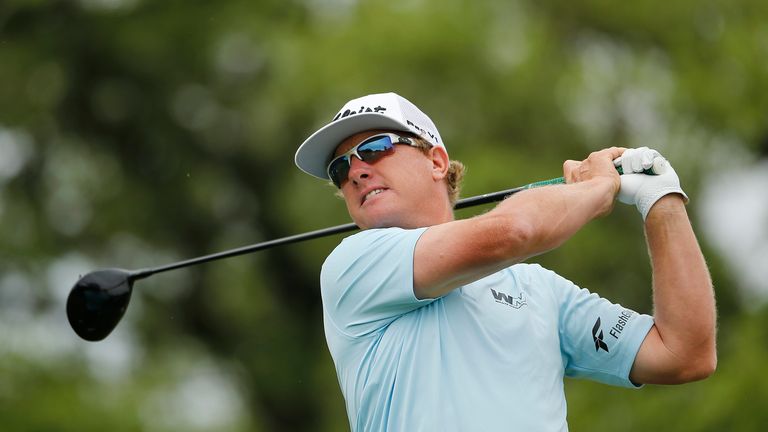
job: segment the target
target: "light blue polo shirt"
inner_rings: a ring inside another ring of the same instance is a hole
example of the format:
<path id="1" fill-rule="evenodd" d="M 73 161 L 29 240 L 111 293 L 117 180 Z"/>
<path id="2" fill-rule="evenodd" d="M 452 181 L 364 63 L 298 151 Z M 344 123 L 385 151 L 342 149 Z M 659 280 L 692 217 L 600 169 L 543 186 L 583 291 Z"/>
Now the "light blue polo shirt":
<path id="1" fill-rule="evenodd" d="M 329 255 L 322 268 L 321 279 L 325 332 L 353 431 L 567 431 L 563 376 L 582 377 L 617 386 L 634 387 L 628 377 L 635 356 L 654 320 L 608 301 L 537 265 L 518 264 L 464 286 L 436 300 L 418 300 L 413 293 L 413 258 L 416 242 L 425 229 L 409 230 L 390 228 L 363 231 L 347 238 Z"/>

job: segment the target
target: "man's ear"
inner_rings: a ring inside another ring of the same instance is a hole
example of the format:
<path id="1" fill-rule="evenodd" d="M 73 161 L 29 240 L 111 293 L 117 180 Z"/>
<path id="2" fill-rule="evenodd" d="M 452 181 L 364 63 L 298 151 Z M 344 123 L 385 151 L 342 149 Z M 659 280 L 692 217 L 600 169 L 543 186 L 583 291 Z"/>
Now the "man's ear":
<path id="1" fill-rule="evenodd" d="M 429 153 L 428 155 L 432 163 L 432 175 L 434 180 L 443 180 L 447 175 L 450 163 L 450 161 L 446 150 L 442 147 L 438 146 L 434 146 L 429 149 Z"/>

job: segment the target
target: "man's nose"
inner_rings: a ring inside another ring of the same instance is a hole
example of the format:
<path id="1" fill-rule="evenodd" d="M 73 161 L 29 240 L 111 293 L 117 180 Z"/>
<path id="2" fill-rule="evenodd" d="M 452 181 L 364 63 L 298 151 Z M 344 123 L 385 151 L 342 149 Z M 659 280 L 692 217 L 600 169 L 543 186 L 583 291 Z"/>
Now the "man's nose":
<path id="1" fill-rule="evenodd" d="M 349 179 L 353 181 L 358 182 L 360 179 L 369 178 L 371 174 L 371 165 L 365 162 L 354 156 L 350 157 L 350 167 L 348 175 Z"/>

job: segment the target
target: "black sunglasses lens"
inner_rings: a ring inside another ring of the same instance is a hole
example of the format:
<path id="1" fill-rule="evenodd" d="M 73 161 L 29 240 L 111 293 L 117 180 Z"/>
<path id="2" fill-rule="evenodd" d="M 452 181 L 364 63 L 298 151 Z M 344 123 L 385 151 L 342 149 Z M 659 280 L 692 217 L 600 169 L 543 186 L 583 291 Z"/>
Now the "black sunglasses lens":
<path id="1" fill-rule="evenodd" d="M 370 164 L 375 162 L 384 156 L 391 154 L 394 150 L 394 144 L 389 136 L 380 136 L 369 141 L 365 141 L 357 146 L 355 154 L 363 161 Z M 330 178 L 337 187 L 340 187 L 341 183 L 347 179 L 349 172 L 352 154 L 347 156 L 338 158 L 332 162 L 328 169 L 328 173 Z"/>
<path id="2" fill-rule="evenodd" d="M 350 166 L 349 161 L 350 156 L 346 156 L 338 159 L 334 161 L 331 165 L 328 170 L 330 178 L 334 184 L 338 187 L 340 187 L 342 181 L 343 181 L 347 178 Z"/>
<path id="3" fill-rule="evenodd" d="M 358 147 L 357 152 L 361 160 L 367 163 L 372 163 L 384 156 L 391 154 L 394 148 L 394 146 L 389 136 L 382 136 L 371 141 L 363 143 Z"/>

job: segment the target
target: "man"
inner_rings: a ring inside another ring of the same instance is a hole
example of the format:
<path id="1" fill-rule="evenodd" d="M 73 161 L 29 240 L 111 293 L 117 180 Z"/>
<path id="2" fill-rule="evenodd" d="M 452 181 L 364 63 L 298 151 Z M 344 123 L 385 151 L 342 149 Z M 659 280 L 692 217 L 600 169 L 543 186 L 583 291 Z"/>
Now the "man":
<path id="1" fill-rule="evenodd" d="M 582 377 L 618 386 L 635 387 L 647 383 L 683 383 L 708 377 L 716 366 L 714 297 L 709 275 L 684 207 L 686 197 L 671 166 L 661 175 L 636 174 L 663 160 L 655 150 L 611 148 L 592 153 L 584 161 L 566 161 L 563 168 L 567 184 L 531 189 L 511 196 L 486 213 L 467 220 L 455 220 L 452 211 L 457 171 L 433 122 L 413 104 L 394 93 L 368 95 L 348 102 L 330 123 L 310 136 L 296 152 L 296 164 L 306 173 L 332 181 L 339 187 L 351 217 L 364 231 L 347 238 L 328 256 L 321 273 L 325 333 L 345 400 L 351 428 L 355 431 L 567 431 L 563 376 Z M 643 218 L 653 269 L 654 316 L 642 315 L 604 299 L 539 266 L 520 262 L 559 246 L 592 219 L 609 214 L 617 197 L 623 202 L 636 204 Z M 628 174 L 619 176 L 613 160 Z"/>

